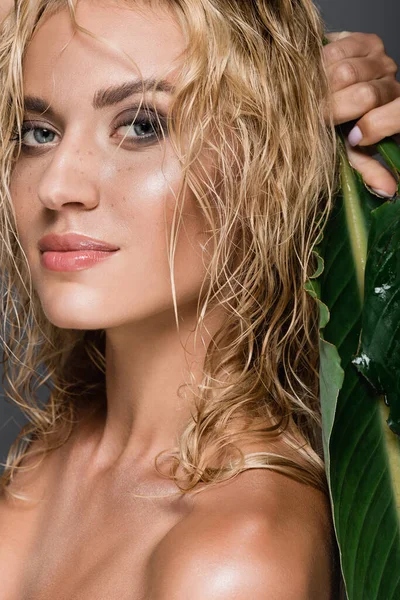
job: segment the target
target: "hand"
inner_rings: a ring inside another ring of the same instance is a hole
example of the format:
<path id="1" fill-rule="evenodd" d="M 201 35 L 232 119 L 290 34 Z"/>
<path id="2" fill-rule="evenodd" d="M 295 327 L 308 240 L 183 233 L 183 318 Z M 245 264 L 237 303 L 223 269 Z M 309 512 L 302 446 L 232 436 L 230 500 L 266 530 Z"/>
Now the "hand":
<path id="1" fill-rule="evenodd" d="M 332 92 L 332 105 L 334 121 L 336 125 L 359 119 L 354 125 L 346 143 L 347 154 L 353 167 L 360 172 L 366 184 L 380 195 L 392 197 L 396 193 L 397 183 L 390 173 L 376 160 L 371 157 L 375 149 L 362 149 L 361 146 L 370 146 L 387 136 L 398 134 L 400 130 L 400 83 L 396 81 L 397 65 L 386 53 L 381 39 L 374 34 L 341 32 L 325 34 L 331 43 L 324 47 L 325 64 Z"/>

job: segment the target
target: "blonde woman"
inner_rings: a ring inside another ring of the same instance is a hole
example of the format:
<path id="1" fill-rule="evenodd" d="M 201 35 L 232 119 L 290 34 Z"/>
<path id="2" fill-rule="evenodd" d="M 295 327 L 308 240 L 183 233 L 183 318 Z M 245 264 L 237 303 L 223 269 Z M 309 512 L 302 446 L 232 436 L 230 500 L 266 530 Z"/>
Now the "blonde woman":
<path id="1" fill-rule="evenodd" d="M 162 0 L 158 1 L 20 0 L 2 25 L 0 55 L 1 203 L 4 387 L 31 419 L 10 451 L 2 481 L 0 555 L 1 600 L 273 600 L 332 600 L 337 597 L 339 574 L 321 451 L 317 376 L 316 307 L 302 288 L 312 268 L 311 250 L 337 182 L 333 123 L 363 117 L 358 126 L 378 138 L 370 113 L 386 121 L 386 135 L 398 131 L 396 69 L 376 37 L 357 34 L 331 41 L 333 50 L 322 54 L 322 23 L 311 1 Z M 378 166 L 369 164 L 369 185 L 393 194 L 395 182 Z M 345 52 L 360 76 L 348 84 L 342 80 Z M 45 406 L 37 400 L 37 386 L 49 384 L 50 398 Z M 334 107 L 329 101 L 324 55 L 334 95 Z"/>

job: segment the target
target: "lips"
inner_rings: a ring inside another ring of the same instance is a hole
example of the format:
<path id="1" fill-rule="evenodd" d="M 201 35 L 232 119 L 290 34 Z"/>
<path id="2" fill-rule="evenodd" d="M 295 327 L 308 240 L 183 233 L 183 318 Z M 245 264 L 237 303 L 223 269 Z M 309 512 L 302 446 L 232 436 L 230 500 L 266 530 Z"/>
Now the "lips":
<path id="1" fill-rule="evenodd" d="M 89 237 L 81 234 L 72 233 L 62 234 L 49 234 L 40 239 L 38 246 L 42 252 L 48 251 L 59 252 L 63 252 L 85 250 L 98 250 L 108 252 L 119 250 L 119 247 L 104 241 Z"/>

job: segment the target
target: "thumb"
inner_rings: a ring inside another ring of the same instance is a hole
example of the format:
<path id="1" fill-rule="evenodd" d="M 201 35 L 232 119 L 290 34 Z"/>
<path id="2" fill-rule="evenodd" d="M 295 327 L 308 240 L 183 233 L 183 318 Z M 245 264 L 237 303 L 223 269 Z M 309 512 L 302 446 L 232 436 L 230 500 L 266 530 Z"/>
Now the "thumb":
<path id="1" fill-rule="evenodd" d="M 375 159 L 368 155 L 367 152 L 359 148 L 352 148 L 346 138 L 345 143 L 347 153 L 351 166 L 361 174 L 366 185 L 371 188 L 373 192 L 380 196 L 393 198 L 397 191 L 397 183 L 389 171 Z"/>

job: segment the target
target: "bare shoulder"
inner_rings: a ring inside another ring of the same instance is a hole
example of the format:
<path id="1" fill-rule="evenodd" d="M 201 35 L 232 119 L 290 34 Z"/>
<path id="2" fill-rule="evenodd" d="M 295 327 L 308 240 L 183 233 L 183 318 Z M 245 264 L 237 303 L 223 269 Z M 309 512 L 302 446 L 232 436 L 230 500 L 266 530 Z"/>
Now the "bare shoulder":
<path id="1" fill-rule="evenodd" d="M 258 469 L 240 474 L 236 479 L 199 494 L 195 500 L 192 513 L 172 529 L 157 549 L 151 564 L 151 600 L 187 600 L 189 589 L 191 600 L 216 599 L 220 600 L 243 599 L 266 600 L 331 600 L 333 571 L 332 543 L 333 539 L 329 502 L 323 493 L 275 472 Z"/>

